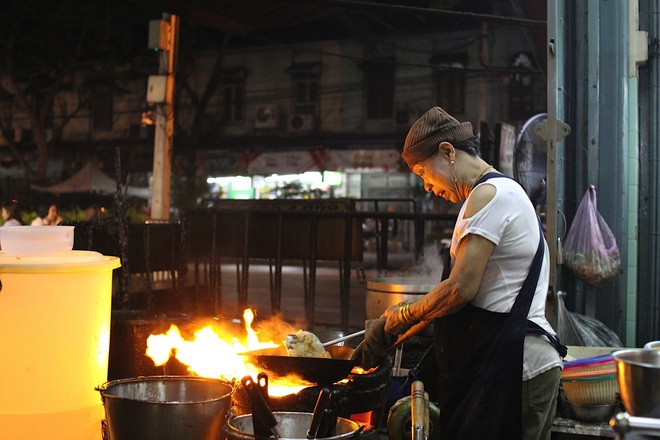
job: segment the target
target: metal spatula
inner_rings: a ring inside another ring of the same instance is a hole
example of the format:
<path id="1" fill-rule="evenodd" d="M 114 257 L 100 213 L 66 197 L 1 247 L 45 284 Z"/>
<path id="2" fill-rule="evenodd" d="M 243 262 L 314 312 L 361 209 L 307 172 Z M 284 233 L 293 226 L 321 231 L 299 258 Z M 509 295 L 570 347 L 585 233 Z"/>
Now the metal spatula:
<path id="1" fill-rule="evenodd" d="M 357 332 L 337 338 L 323 343 L 321 344 L 325 347 L 331 346 L 344 341 L 349 340 L 354 338 L 365 334 L 365 329 Z M 287 348 L 291 348 L 294 344 L 298 343 L 298 336 L 295 334 L 287 334 L 285 342 Z"/>
<path id="2" fill-rule="evenodd" d="M 323 343 L 322 345 L 325 347 L 336 344 L 340 342 L 346 341 L 365 334 L 365 330 L 362 330 L 357 332 L 337 338 Z"/>

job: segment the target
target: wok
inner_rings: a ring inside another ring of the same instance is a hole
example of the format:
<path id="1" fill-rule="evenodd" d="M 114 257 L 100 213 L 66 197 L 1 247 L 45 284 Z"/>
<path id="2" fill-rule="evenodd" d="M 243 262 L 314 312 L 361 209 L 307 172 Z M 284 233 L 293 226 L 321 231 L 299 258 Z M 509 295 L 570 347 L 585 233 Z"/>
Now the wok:
<path id="1" fill-rule="evenodd" d="M 331 384 L 346 378 L 355 365 L 357 356 L 353 356 L 356 350 L 348 347 L 332 345 L 325 348 L 333 358 L 321 358 L 288 356 L 284 347 L 273 348 L 249 351 L 240 354 L 247 357 L 250 363 L 266 371 L 269 375 L 282 377 L 293 374 L 303 379 L 316 384 Z"/>

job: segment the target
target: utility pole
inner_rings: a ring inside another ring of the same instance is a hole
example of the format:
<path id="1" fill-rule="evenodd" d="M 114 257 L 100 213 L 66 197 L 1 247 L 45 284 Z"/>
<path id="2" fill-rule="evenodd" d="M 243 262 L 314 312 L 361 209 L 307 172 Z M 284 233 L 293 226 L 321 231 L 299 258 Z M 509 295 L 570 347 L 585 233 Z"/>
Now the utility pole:
<path id="1" fill-rule="evenodd" d="M 160 60 L 159 74 L 165 77 L 165 91 L 164 102 L 156 103 L 156 110 L 152 191 L 151 212 L 151 219 L 158 221 L 169 221 L 170 214 L 171 163 L 172 155 L 174 124 L 174 99 L 176 60 L 178 44 L 178 33 L 179 23 L 177 15 L 163 14 L 163 19 L 160 23 L 159 30 L 160 38 L 166 47 L 159 51 Z"/>

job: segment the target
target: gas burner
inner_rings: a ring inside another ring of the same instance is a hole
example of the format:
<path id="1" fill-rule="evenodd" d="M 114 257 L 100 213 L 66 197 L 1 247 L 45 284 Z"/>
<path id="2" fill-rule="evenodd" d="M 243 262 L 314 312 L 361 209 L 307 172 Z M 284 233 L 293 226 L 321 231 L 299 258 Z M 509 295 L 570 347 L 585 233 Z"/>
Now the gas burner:
<path id="1" fill-rule="evenodd" d="M 377 369 L 372 372 L 363 374 L 350 373 L 345 380 L 326 387 L 333 391 L 337 390 L 339 397 L 346 397 L 348 403 L 337 416 L 348 418 L 352 415 L 365 413 L 383 407 L 387 399 L 388 387 L 392 369 L 393 361 L 392 357 L 388 356 Z M 313 412 L 316 401 L 323 386 L 316 385 L 304 388 L 297 393 L 281 396 L 269 396 L 271 410 L 278 412 L 286 411 L 297 412 Z M 246 390 L 239 383 L 233 396 L 233 407 L 238 415 L 252 413 Z"/>

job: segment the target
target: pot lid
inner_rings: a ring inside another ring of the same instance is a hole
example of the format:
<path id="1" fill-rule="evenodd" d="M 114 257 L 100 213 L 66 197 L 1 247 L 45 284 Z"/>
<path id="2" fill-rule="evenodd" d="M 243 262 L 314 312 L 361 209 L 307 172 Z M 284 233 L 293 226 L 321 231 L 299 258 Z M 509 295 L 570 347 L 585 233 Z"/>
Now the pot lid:
<path id="1" fill-rule="evenodd" d="M 112 256 L 105 256 L 97 252 L 91 251 L 66 251 L 35 255 L 13 255 L 0 251 L 0 274 L 5 273 L 64 273 L 107 270 L 115 269 L 121 266 L 119 258 Z"/>
<path id="2" fill-rule="evenodd" d="M 400 293 L 427 293 L 433 289 L 439 281 L 428 278 L 412 277 L 389 277 L 367 280 L 367 289 L 385 292 Z"/>

